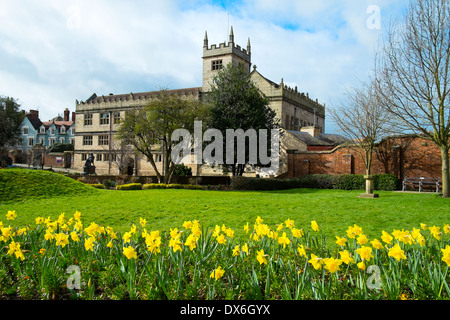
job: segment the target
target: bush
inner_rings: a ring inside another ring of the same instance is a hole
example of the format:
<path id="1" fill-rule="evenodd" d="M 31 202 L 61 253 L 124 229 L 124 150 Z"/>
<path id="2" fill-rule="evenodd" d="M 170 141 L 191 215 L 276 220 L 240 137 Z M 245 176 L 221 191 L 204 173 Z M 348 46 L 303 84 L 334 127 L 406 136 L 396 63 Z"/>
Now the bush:
<path id="1" fill-rule="evenodd" d="M 105 189 L 105 185 L 101 184 L 88 184 L 91 186 L 98 189 Z"/>
<path id="2" fill-rule="evenodd" d="M 183 164 L 180 164 L 176 166 L 174 171 L 173 174 L 175 176 L 192 176 L 192 168 L 188 167 Z"/>
<path id="3" fill-rule="evenodd" d="M 309 175 L 301 177 L 286 179 L 269 179 L 261 178 L 239 177 L 233 177 L 230 185 L 233 190 L 253 190 L 258 191 L 283 190 L 297 188 L 331 189 L 348 190 L 365 190 L 365 180 L 363 175 L 323 175 Z M 398 190 L 400 183 L 399 179 L 394 175 L 382 174 L 380 175 L 374 175 L 374 189 L 381 191 L 389 191 Z"/>
<path id="4" fill-rule="evenodd" d="M 397 176 L 390 174 L 383 174 L 379 175 L 375 175 L 374 178 L 374 188 L 375 190 L 379 190 L 390 191 L 399 190 L 401 186 L 401 181 Z"/>
<path id="5" fill-rule="evenodd" d="M 143 189 L 186 189 L 197 190 L 201 190 L 205 189 L 203 187 L 199 185 L 185 184 L 144 184 L 143 187 Z"/>
<path id="6" fill-rule="evenodd" d="M 140 183 L 132 183 L 128 184 L 119 185 L 115 188 L 118 190 L 142 190 L 143 185 Z"/>

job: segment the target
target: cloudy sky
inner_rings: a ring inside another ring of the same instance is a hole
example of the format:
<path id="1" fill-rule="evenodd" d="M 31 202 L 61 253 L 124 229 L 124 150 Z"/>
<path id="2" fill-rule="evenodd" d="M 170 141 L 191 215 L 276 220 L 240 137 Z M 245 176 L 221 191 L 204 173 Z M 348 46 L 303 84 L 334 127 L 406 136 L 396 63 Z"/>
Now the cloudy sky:
<path id="1" fill-rule="evenodd" d="M 329 106 L 335 105 L 347 89 L 368 78 L 380 38 L 390 21 L 400 16 L 407 6 L 408 0 L 245 0 L 167 0 L 161 1 L 145 0 L 0 0 L 0 95 L 16 98 L 25 110 L 38 109 L 43 122 L 62 113 L 65 108 L 75 111 L 75 100 L 85 100 L 94 93 L 101 95 L 151 91 L 161 88 L 175 89 L 202 86 L 202 54 L 204 33 L 208 31 L 209 45 L 228 41 L 229 27 L 233 26 L 236 43 L 245 48 L 249 37 L 252 45 L 252 62 L 264 76 L 279 83 L 283 77 L 285 83 L 306 93 Z M 326 132 L 335 132 L 334 126 L 328 119 Z"/>

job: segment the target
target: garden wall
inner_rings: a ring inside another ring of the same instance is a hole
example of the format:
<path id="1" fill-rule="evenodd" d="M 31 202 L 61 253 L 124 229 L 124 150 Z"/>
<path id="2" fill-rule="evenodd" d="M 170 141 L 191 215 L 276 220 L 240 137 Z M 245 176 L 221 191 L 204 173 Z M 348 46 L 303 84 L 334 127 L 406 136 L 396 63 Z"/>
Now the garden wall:
<path id="1" fill-rule="evenodd" d="M 372 174 L 392 174 L 396 176 L 401 180 L 405 177 L 418 177 L 441 178 L 441 158 L 439 149 L 430 141 L 418 136 L 403 136 L 399 137 L 386 139 L 379 143 L 373 157 Z M 333 175 L 348 174 L 365 174 L 365 169 L 363 160 L 357 148 L 353 147 L 340 146 L 330 151 L 312 152 L 290 151 L 288 155 L 288 178 L 298 177 L 315 174 L 329 174 Z"/>

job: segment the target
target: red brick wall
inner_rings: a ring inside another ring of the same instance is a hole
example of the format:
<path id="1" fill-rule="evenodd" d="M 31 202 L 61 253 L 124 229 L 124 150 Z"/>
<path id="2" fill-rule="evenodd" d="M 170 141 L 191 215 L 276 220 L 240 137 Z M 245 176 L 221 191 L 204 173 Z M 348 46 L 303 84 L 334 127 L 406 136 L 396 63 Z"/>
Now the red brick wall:
<path id="1" fill-rule="evenodd" d="M 379 144 L 376 152 L 373 157 L 372 174 L 380 174 L 385 173 L 394 174 L 401 179 L 405 177 L 418 177 L 441 178 L 441 158 L 439 148 L 435 146 L 432 142 L 419 137 L 403 137 L 387 139 Z M 294 152 L 288 154 L 288 177 L 295 177 L 310 174 L 365 174 L 365 169 L 363 160 L 357 148 L 345 147 L 338 147 L 331 151 Z"/>

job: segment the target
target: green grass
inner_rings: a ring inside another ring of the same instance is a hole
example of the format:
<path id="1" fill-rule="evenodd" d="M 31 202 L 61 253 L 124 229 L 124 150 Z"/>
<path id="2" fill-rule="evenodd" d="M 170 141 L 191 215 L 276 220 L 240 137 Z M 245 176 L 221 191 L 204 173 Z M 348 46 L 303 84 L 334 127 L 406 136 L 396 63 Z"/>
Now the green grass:
<path id="1" fill-rule="evenodd" d="M 59 196 L 66 196 L 77 195 L 95 192 L 94 188 L 77 181 L 64 176 L 60 174 L 56 174 L 48 171 L 20 169 L 2 169 L 0 172 L 0 202 L 17 201 L 25 199 L 48 198 Z"/>
<path id="2" fill-rule="evenodd" d="M 0 220 L 7 221 L 4 217 L 8 210 L 15 210 L 18 215 L 17 219 L 11 222 L 11 226 L 28 224 L 34 225 L 36 216 L 56 218 L 61 213 L 71 217 L 77 210 L 81 212 L 85 225 L 92 222 L 112 227 L 119 231 L 127 230 L 133 223 L 137 225 L 141 217 L 147 219 L 147 230 L 168 230 L 175 227 L 181 228 L 184 221 L 195 219 L 201 221 L 203 226 L 210 228 L 223 224 L 235 230 L 237 238 L 246 239 L 243 227 L 248 221 L 251 227 L 258 215 L 271 227 L 283 222 L 288 218 L 294 220 L 297 228 L 309 229 L 311 220 L 318 222 L 322 232 L 328 236 L 328 242 L 334 244 L 335 235 L 344 236 L 349 225 L 358 224 L 369 237 L 380 237 L 382 229 L 389 232 L 395 229 L 411 230 L 423 223 L 441 226 L 450 222 L 450 199 L 444 199 L 434 194 L 425 194 L 386 192 L 379 192 L 380 199 L 362 199 L 358 198 L 361 191 L 302 189 L 257 192 L 235 191 L 177 190 L 147 190 L 131 191 L 101 190 L 89 188 L 89 192 L 75 193 L 44 198 L 31 198 L 20 201 L 9 201 L 0 205 Z"/>

